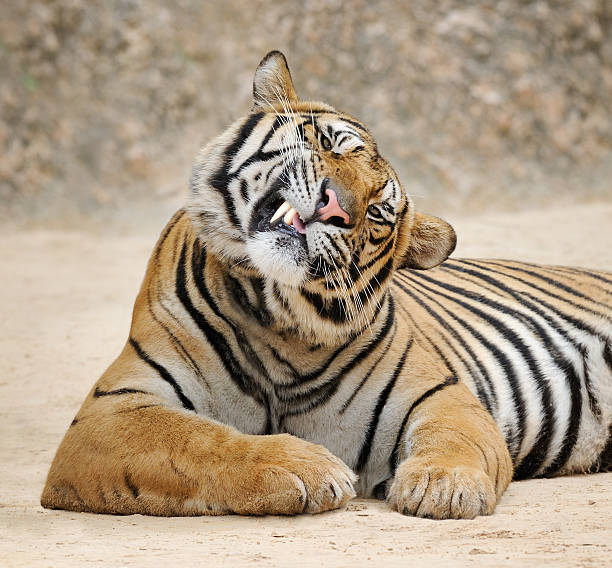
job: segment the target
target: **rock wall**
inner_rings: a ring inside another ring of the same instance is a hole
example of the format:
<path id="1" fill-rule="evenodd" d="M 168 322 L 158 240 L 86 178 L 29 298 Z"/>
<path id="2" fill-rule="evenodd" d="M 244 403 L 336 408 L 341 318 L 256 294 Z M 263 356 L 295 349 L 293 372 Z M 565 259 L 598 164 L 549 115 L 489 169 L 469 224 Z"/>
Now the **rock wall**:
<path id="1" fill-rule="evenodd" d="M 426 207 L 505 207 L 563 198 L 612 197 L 612 0 L 468 1 L 462 0 L 372 1 L 306 0 L 299 2 L 160 0 L 3 0 L 0 9 L 0 202 L 4 214 L 42 217 L 63 211 L 88 212 L 120 206 L 129 199 L 161 200 L 185 191 L 191 162 L 199 146 L 248 110 L 253 69 L 268 49 L 282 49 L 287 55 L 301 97 L 324 100 L 361 118 L 377 136 L 381 149 L 400 173 L 407 188 Z"/>

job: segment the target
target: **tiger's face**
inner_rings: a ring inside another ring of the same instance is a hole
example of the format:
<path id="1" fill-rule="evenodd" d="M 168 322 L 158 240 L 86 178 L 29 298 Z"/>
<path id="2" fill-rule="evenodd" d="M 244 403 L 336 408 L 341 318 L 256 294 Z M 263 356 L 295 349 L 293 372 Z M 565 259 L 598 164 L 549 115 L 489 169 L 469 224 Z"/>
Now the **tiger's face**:
<path id="1" fill-rule="evenodd" d="M 284 56 L 278 52 L 270 52 L 260 63 L 254 78 L 254 104 L 251 114 L 238 122 L 201 151 L 194 168 L 188 211 L 208 249 L 231 264 L 255 271 L 278 286 L 299 289 L 311 294 L 319 294 L 323 303 L 331 296 L 342 296 L 347 320 L 351 311 L 357 316 L 359 304 L 377 298 L 395 267 L 429 268 L 444 260 L 454 247 L 454 233 L 448 224 L 436 218 L 415 214 L 412 204 L 391 167 L 380 155 L 372 135 L 361 122 L 322 103 L 299 101 Z"/>
<path id="2" fill-rule="evenodd" d="M 275 171 L 268 170 L 268 182 L 256 196 L 249 213 L 246 247 L 249 257 L 261 272 L 288 286 L 300 287 L 307 280 L 327 277 L 329 284 L 339 272 L 346 278 L 351 268 L 373 261 L 380 252 L 380 244 L 390 242 L 398 218 L 406 212 L 407 201 L 392 170 L 379 155 L 375 144 L 365 127 L 353 119 L 321 105 L 295 104 L 289 113 L 266 112 L 260 119 L 273 134 L 264 153 L 278 153 L 279 161 Z"/>

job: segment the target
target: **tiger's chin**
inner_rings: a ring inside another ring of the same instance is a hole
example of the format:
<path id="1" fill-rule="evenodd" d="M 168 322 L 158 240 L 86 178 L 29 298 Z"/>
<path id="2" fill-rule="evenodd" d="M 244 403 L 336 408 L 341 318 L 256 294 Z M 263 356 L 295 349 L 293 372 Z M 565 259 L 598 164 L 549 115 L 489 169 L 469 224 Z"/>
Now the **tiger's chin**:
<path id="1" fill-rule="evenodd" d="M 271 232 L 257 234 L 247 242 L 247 252 L 253 265 L 258 269 L 265 278 L 270 278 L 282 285 L 294 288 L 300 288 L 306 281 L 308 274 L 308 256 L 306 247 L 302 241 L 289 234 L 285 235 Z"/>

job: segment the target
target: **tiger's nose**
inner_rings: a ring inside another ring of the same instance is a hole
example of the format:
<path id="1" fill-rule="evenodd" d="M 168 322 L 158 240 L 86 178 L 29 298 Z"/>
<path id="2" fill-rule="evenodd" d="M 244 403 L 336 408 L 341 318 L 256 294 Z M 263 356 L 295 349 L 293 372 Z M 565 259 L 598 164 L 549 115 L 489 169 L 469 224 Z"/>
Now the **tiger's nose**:
<path id="1" fill-rule="evenodd" d="M 317 209 L 318 218 L 317 220 L 324 222 L 330 221 L 335 217 L 337 221 L 341 221 L 345 225 L 350 225 L 350 215 L 342 206 L 339 201 L 336 191 L 332 188 L 332 184 L 328 183 L 324 191 L 324 192 L 327 197 L 327 203 Z"/>

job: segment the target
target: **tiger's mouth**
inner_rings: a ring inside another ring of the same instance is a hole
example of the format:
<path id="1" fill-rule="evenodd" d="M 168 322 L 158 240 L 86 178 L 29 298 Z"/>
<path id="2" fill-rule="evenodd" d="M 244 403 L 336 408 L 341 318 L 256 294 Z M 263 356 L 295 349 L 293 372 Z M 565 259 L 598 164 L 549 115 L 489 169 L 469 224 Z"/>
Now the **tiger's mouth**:
<path id="1" fill-rule="evenodd" d="M 294 237 L 294 238 L 307 249 L 306 236 L 306 224 L 296 209 L 287 201 L 281 196 L 279 191 L 272 191 L 255 207 L 255 211 L 252 217 L 249 230 L 250 234 L 268 232 L 276 232 Z"/>

